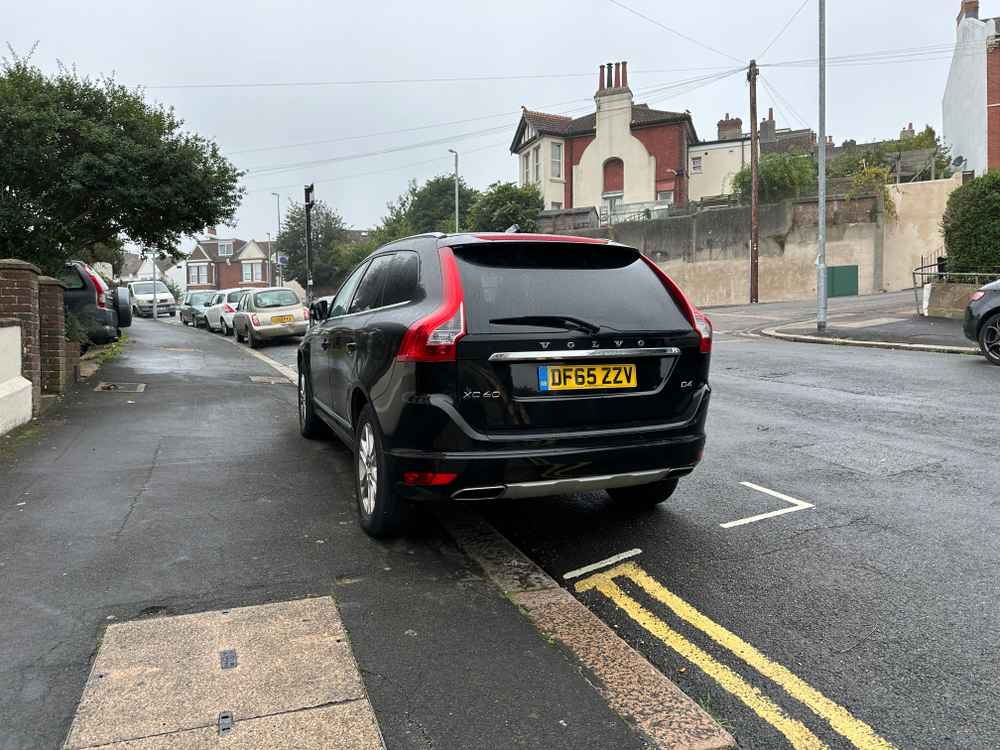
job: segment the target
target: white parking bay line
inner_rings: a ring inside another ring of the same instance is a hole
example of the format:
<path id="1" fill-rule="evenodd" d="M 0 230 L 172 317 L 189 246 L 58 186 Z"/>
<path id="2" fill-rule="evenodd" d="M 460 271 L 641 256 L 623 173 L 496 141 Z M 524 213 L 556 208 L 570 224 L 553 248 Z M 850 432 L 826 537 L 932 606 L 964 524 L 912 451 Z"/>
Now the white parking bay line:
<path id="1" fill-rule="evenodd" d="M 790 507 L 720 524 L 721 527 L 727 529 L 748 524 L 797 511 L 816 507 L 814 504 L 808 503 L 785 494 L 748 482 L 743 481 L 741 485 L 790 503 Z"/>
<path id="2" fill-rule="evenodd" d="M 576 578 L 589 573 L 595 570 L 615 564 L 621 561 L 641 554 L 642 550 L 638 548 L 635 548 L 568 572 L 562 576 L 566 580 Z"/>

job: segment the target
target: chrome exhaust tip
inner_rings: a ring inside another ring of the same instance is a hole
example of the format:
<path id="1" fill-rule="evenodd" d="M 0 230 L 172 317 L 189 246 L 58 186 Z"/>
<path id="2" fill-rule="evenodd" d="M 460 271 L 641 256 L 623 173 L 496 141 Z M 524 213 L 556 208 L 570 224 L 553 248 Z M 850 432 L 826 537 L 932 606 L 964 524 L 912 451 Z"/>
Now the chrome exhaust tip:
<path id="1" fill-rule="evenodd" d="M 506 486 L 493 486 L 461 489 L 452 494 L 452 499 L 469 501 L 486 500 L 495 499 L 505 494 Z"/>

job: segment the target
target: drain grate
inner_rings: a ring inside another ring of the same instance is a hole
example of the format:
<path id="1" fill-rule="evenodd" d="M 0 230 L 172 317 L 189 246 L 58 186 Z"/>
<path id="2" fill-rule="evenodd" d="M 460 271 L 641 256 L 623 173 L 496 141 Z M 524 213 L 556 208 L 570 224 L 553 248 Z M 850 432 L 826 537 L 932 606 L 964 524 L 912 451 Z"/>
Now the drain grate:
<path id="1" fill-rule="evenodd" d="M 94 391 L 107 392 L 138 393 L 145 391 L 146 384 L 142 383 L 115 383 L 101 382 L 95 387 Z"/>

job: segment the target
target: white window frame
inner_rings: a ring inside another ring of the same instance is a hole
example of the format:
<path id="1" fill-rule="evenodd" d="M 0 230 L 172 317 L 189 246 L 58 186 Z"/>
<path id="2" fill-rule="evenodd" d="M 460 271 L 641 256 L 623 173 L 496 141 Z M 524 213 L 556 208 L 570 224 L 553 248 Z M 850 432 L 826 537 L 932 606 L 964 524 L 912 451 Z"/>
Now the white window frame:
<path id="1" fill-rule="evenodd" d="M 550 206 L 551 210 L 562 210 L 563 206 L 562 202 L 552 201 Z"/>
<path id="2" fill-rule="evenodd" d="M 530 152 L 525 152 L 522 157 L 522 164 L 523 170 L 522 185 L 526 186 L 530 184 Z"/>
<path id="3" fill-rule="evenodd" d="M 537 185 L 541 183 L 540 146 L 535 146 L 533 150 L 533 173 L 534 181 Z"/>
<path id="4" fill-rule="evenodd" d="M 187 276 L 188 280 L 188 284 L 196 285 L 209 284 L 208 273 L 208 263 L 187 263 L 188 272 Z M 192 271 L 194 272 L 192 279 Z"/>
<path id="5" fill-rule="evenodd" d="M 691 170 L 693 174 L 701 174 L 703 166 L 703 156 L 694 156 L 691 160 Z"/>
<path id="6" fill-rule="evenodd" d="M 562 179 L 562 174 L 563 148 L 563 144 L 558 142 L 553 142 L 551 145 L 551 177 L 557 179 Z"/>
<path id="7" fill-rule="evenodd" d="M 256 260 L 254 261 L 246 261 L 242 262 L 242 282 L 254 282 L 263 281 L 263 261 Z"/>
<path id="8" fill-rule="evenodd" d="M 218 255 L 221 257 L 232 257 L 234 248 L 232 240 L 218 240 Z M 223 252 L 223 248 L 227 248 L 228 252 Z"/>
<path id="9" fill-rule="evenodd" d="M 674 201 L 674 189 L 668 190 L 658 190 L 656 193 L 656 202 L 661 203 L 665 203 L 669 205 L 673 205 Z M 668 193 L 669 197 L 665 198 L 660 197 L 660 196 Z"/>

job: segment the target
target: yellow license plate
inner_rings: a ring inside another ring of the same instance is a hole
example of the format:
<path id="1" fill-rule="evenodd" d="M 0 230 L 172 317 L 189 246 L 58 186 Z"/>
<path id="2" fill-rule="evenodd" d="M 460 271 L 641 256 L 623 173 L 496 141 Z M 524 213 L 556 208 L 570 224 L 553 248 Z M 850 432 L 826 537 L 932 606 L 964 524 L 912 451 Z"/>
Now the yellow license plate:
<path id="1" fill-rule="evenodd" d="M 540 392 L 571 390 L 636 388 L 637 384 L 635 364 L 609 364 L 607 365 L 547 365 L 538 367 L 538 384 Z"/>
<path id="2" fill-rule="evenodd" d="M 279 316 L 272 316 L 270 321 L 274 324 L 287 323 L 294 321 L 294 315 L 281 315 Z"/>

